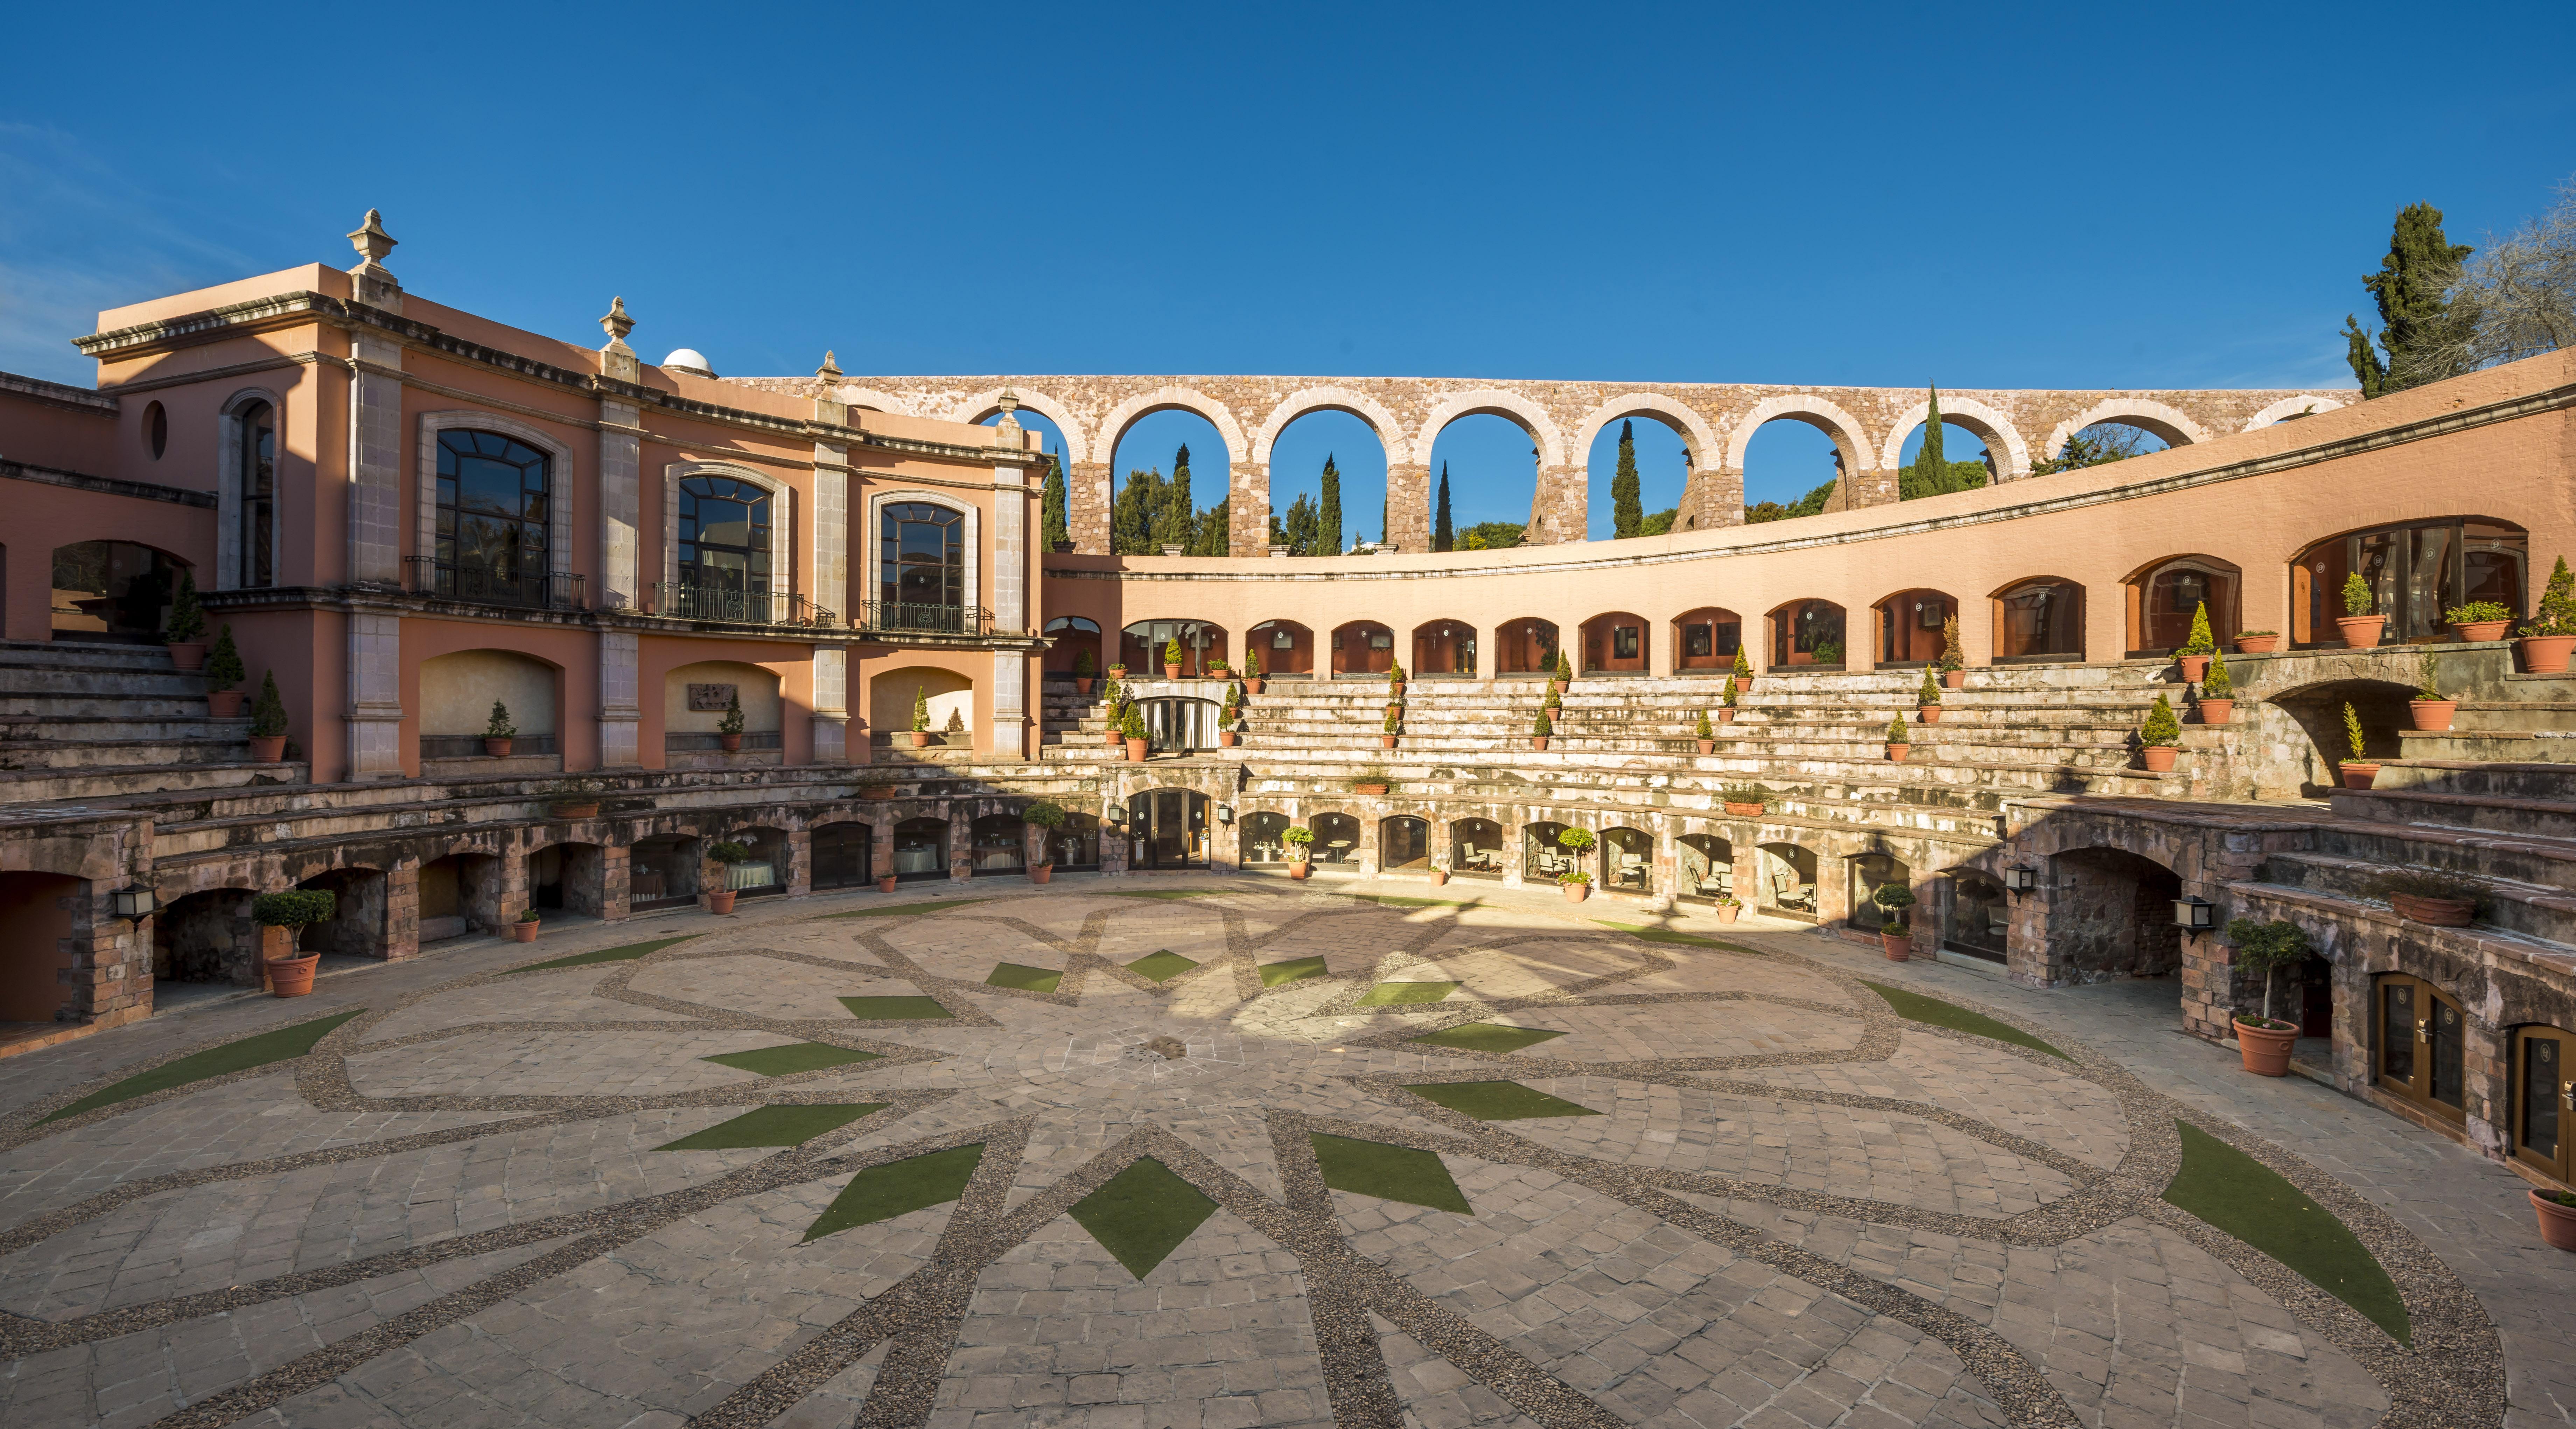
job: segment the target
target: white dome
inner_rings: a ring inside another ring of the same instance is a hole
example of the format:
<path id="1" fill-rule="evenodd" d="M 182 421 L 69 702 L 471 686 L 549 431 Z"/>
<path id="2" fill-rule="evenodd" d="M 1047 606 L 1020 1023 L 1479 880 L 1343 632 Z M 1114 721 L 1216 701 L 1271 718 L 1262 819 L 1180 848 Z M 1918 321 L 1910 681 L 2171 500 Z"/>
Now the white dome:
<path id="1" fill-rule="evenodd" d="M 664 368 L 690 372 L 694 374 L 711 377 L 715 376 L 707 359 L 694 349 L 683 348 L 672 351 L 660 364 Z"/>

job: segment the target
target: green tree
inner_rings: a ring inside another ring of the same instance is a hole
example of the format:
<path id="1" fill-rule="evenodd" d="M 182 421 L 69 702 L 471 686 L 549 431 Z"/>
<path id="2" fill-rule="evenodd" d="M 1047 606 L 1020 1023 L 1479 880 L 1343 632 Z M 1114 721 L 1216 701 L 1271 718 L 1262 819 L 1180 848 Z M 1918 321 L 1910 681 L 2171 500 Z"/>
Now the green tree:
<path id="1" fill-rule="evenodd" d="M 1447 463 L 1444 460 L 1438 488 L 1436 519 L 1433 536 L 1433 549 L 1438 552 L 1446 552 L 1454 550 L 1456 538 L 1453 520 Z"/>
<path id="2" fill-rule="evenodd" d="M 1313 499 L 1301 493 L 1289 509 L 1280 536 L 1291 556 L 1310 556 L 1322 553 L 1317 550 L 1319 519 Z"/>
<path id="3" fill-rule="evenodd" d="M 1899 471 L 1899 497 L 1906 500 L 1986 486 L 1989 474 L 1983 461 L 1952 462 L 1946 459 L 1944 431 L 1939 405 L 1937 386 L 1932 387 L 1923 441 L 1915 461 Z"/>
<path id="4" fill-rule="evenodd" d="M 1525 538 L 1525 529 L 1521 524 L 1497 521 L 1479 523 L 1466 531 L 1461 548 L 1468 550 L 1507 549 L 1519 546 Z"/>
<path id="5" fill-rule="evenodd" d="M 1159 469 L 1149 471 L 1131 469 L 1127 483 L 1113 502 L 1113 533 L 1115 553 L 1125 555 L 1156 554 L 1158 545 L 1155 539 L 1163 482 Z"/>
<path id="6" fill-rule="evenodd" d="M 1163 546 L 1178 546 L 1187 552 L 1196 542 L 1197 513 L 1192 493 L 1188 447 L 1183 443 L 1176 451 L 1173 476 L 1161 488 L 1154 515 L 1154 541 L 1157 551 Z"/>
<path id="7" fill-rule="evenodd" d="M 1315 549 L 1308 553 L 1319 555 L 1339 555 L 1344 549 L 1343 540 L 1340 477 L 1332 454 L 1328 453 L 1322 472 L 1313 540 Z"/>
<path id="8" fill-rule="evenodd" d="M 1632 421 L 1623 420 L 1617 451 L 1617 463 L 1612 488 L 1614 507 L 1614 538 L 1628 538 L 1640 535 L 1643 519 L 1639 476 L 1636 468 Z"/>
<path id="9" fill-rule="evenodd" d="M 2399 211 L 2394 222 L 2389 249 L 2378 272 L 2363 276 L 2362 285 L 2372 294 L 2382 322 L 2377 342 L 2386 359 L 2372 351 L 2370 337 L 2348 313 L 2346 330 L 2347 358 L 2366 399 L 2453 375 L 2439 354 L 2464 348 L 2466 314 L 2453 314 L 2446 295 L 2473 247 L 2450 244 L 2442 228 L 2442 211 L 2420 201 Z"/>
<path id="10" fill-rule="evenodd" d="M 1198 515 L 1195 525 L 1196 536 L 1188 548 L 1189 554 L 1197 556 L 1230 556 L 1230 495 Z"/>
<path id="11" fill-rule="evenodd" d="M 1677 507 L 1647 514 L 1642 518 L 1637 534 L 1641 536 L 1654 536 L 1667 534 L 1672 530 L 1677 514 Z"/>
<path id="12" fill-rule="evenodd" d="M 1749 524 L 1793 518 L 1823 513 L 1840 477 L 1830 478 L 1793 504 L 1785 506 L 1776 502 L 1766 501 L 1746 508 L 1745 520 Z"/>
<path id="13" fill-rule="evenodd" d="M 2072 435 L 2060 453 L 2035 465 L 2034 474 L 2043 475 L 2113 462 L 2138 455 L 2143 445 L 2144 433 L 2136 428 L 2117 423 L 2100 423 L 2083 429 Z"/>
<path id="14" fill-rule="evenodd" d="M 1051 454 L 1054 458 L 1049 464 L 1042 486 L 1041 535 L 1045 550 L 1052 551 L 1062 544 L 1070 543 L 1068 488 L 1061 452 Z"/>

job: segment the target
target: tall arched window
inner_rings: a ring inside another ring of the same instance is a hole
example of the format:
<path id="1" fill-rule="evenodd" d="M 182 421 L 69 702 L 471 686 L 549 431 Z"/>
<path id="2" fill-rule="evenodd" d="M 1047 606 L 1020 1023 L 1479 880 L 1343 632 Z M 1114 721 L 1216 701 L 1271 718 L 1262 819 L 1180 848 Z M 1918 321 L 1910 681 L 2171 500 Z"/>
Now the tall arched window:
<path id="1" fill-rule="evenodd" d="M 668 613 L 691 617 L 768 623 L 771 618 L 771 520 L 769 491 L 752 483 L 723 475 L 690 476 L 679 483 L 678 540 L 679 609 Z"/>
<path id="2" fill-rule="evenodd" d="M 924 502 L 890 503 L 881 508 L 880 557 L 880 601 L 893 609 L 883 612 L 902 628 L 945 628 L 965 602 L 964 515 L 957 510 Z"/>
<path id="3" fill-rule="evenodd" d="M 435 591 L 442 595 L 523 605 L 545 605 L 548 586 L 551 498 L 549 458 L 543 453 L 509 437 L 489 432 L 450 429 L 439 438 Z"/>
<path id="4" fill-rule="evenodd" d="M 2195 612 L 2206 605 L 2214 638 L 2224 646 L 2240 629 L 2238 609 L 2239 575 L 2234 566 L 2209 558 L 2187 555 L 2160 563 L 2133 582 L 2135 618 L 2130 649 L 2142 653 L 2161 653 L 2177 649 L 2188 641 Z"/>
<path id="5" fill-rule="evenodd" d="M 274 407 L 265 402 L 251 402 L 237 412 L 238 467 L 241 482 L 239 584 L 244 587 L 265 587 L 274 583 L 275 569 L 273 536 L 276 488 L 276 439 Z"/>
<path id="6" fill-rule="evenodd" d="M 2006 590 L 1996 597 L 1993 658 L 2000 660 L 2081 660 L 2083 648 L 2082 588 L 2072 582 L 2042 579 L 2024 582 Z"/>

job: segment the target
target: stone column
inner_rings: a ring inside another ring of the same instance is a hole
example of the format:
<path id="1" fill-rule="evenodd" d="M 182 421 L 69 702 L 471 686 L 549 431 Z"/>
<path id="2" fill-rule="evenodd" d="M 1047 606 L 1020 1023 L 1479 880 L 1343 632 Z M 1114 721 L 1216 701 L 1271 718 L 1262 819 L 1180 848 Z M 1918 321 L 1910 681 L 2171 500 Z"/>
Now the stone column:
<path id="1" fill-rule="evenodd" d="M 1403 553 L 1429 553 L 1432 544 L 1431 475 L 1428 466 L 1390 463 L 1387 473 L 1388 508 L 1386 518 L 1386 537 L 1397 543 Z"/>
<path id="2" fill-rule="evenodd" d="M 400 555 L 402 351 L 399 343 L 361 328 L 353 336 L 348 477 L 347 579 L 352 585 L 397 589 L 403 585 Z"/>
<path id="3" fill-rule="evenodd" d="M 1763 869 L 1758 826 L 1749 824 L 1730 831 L 1731 889 L 1748 914 L 1763 903 Z"/>
<path id="4" fill-rule="evenodd" d="M 788 831 L 786 850 L 789 865 L 786 878 L 787 896 L 794 898 L 810 896 L 812 892 L 811 877 L 812 835 L 809 829 L 800 828 Z"/>
<path id="5" fill-rule="evenodd" d="M 1248 459 L 1233 464 L 1229 495 L 1229 552 L 1234 557 L 1266 556 L 1268 552 L 1271 480 L 1271 464 L 1266 461 L 1256 462 Z"/>
<path id="6" fill-rule="evenodd" d="M 392 611 L 359 608 L 348 615 L 347 656 L 348 781 L 404 777 L 400 733 L 400 615 Z"/>
<path id="7" fill-rule="evenodd" d="M 811 716 L 814 764 L 839 764 L 848 762 L 847 649 L 835 646 L 814 648 L 811 660 L 814 708 Z"/>
<path id="8" fill-rule="evenodd" d="M 632 768 L 640 765 L 639 638 L 632 630 L 607 629 L 600 632 L 599 667 L 600 691 L 600 765 L 604 768 Z"/>
<path id="9" fill-rule="evenodd" d="M 1503 866 L 1502 883 L 1507 887 L 1523 887 L 1522 873 L 1525 857 L 1525 824 L 1517 821 L 1503 824 L 1501 853 Z"/>
<path id="10" fill-rule="evenodd" d="M 611 400 L 601 401 L 600 482 L 602 563 L 597 604 L 604 610 L 639 610 L 642 587 L 640 528 L 640 411 L 632 404 Z"/>
<path id="11" fill-rule="evenodd" d="M 603 845 L 599 915 L 604 922 L 624 922 L 631 916 L 631 878 L 632 864 L 631 847 L 621 844 Z"/>
<path id="12" fill-rule="evenodd" d="M 1034 572 L 1029 493 L 1024 469 L 1013 464 L 993 467 L 994 501 L 991 598 L 996 632 L 1022 632 L 1034 625 L 1031 587 Z M 985 743 L 988 752 L 1015 760 L 1025 759 L 1028 741 L 1028 659 L 1022 650 L 995 651 L 991 692 L 992 717 Z"/>
<path id="13" fill-rule="evenodd" d="M 419 955 L 419 859 L 405 856 L 385 870 L 385 900 L 383 957 L 389 961 L 408 959 Z"/>
<path id="14" fill-rule="evenodd" d="M 1523 545 L 1559 544 L 1584 540 L 1587 522 L 1588 472 L 1583 466 L 1540 469 L 1528 529 Z"/>
<path id="15" fill-rule="evenodd" d="M 151 1015 L 153 987 L 150 919 L 128 921 L 114 917 L 113 890 L 125 885 L 126 875 L 89 879 L 58 903 L 68 915 L 68 930 L 58 949 L 68 962 L 56 975 L 70 990 L 56 1016 L 59 1020 L 108 1026 L 143 1020 Z M 33 957 L 37 950 L 27 949 L 20 955 Z"/>
<path id="16" fill-rule="evenodd" d="M 1070 463 L 1067 495 L 1069 528 L 1079 554 L 1109 554 L 1112 548 L 1111 514 L 1114 482 L 1111 461 Z"/>
<path id="17" fill-rule="evenodd" d="M 953 882 L 965 882 L 971 879 L 973 870 L 972 835 L 973 805 L 945 804 L 941 805 L 941 814 L 947 823 L 949 875 Z"/>
<path id="18" fill-rule="evenodd" d="M 1743 524 L 1743 470 L 1734 468 L 1693 466 L 1686 480 L 1685 491 L 1679 502 L 1675 520 L 1675 531 L 1708 530 Z"/>

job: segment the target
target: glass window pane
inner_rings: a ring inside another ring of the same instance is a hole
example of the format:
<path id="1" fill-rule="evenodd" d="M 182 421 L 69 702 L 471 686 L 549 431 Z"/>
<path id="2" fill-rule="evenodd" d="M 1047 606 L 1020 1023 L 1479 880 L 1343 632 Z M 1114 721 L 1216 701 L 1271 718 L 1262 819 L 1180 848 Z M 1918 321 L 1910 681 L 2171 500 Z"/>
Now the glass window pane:
<path id="1" fill-rule="evenodd" d="M 2556 1158 L 2559 1142 L 2560 1106 L 2559 1091 L 2564 1074 L 2563 1059 L 2565 1044 L 2555 1036 L 2527 1034 L 2522 1038 L 2521 1080 L 2522 1112 L 2518 1136 L 2523 1147 L 2544 1158 Z"/>
<path id="2" fill-rule="evenodd" d="M 2415 1014 L 2413 986 L 2403 983 L 2388 983 L 2382 989 L 2383 1007 L 2381 1073 L 2385 1079 L 2411 1084 L 2414 1076 Z"/>

